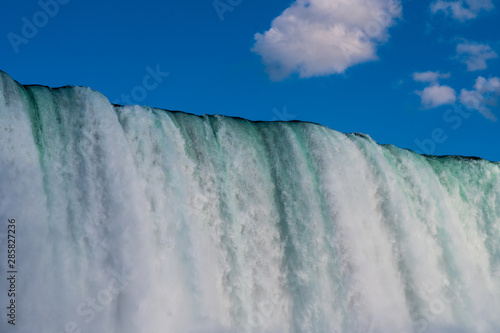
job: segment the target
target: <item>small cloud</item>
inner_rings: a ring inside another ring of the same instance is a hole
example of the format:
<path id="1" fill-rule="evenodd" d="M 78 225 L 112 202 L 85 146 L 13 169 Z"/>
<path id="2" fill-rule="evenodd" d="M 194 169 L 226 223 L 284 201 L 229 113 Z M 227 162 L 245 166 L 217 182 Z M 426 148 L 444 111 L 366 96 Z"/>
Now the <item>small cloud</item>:
<path id="1" fill-rule="evenodd" d="M 485 77 L 479 76 L 476 80 L 474 87 L 479 93 L 484 94 L 489 93 L 493 93 L 497 95 L 500 95 L 500 79 L 497 77 L 495 77 L 488 79 L 483 78 Z"/>
<path id="2" fill-rule="evenodd" d="M 456 93 L 454 89 L 448 86 L 443 86 L 437 84 L 427 87 L 422 91 L 415 92 L 420 96 L 422 101 L 422 105 L 426 108 L 435 108 L 444 105 L 453 105 L 456 100 Z"/>
<path id="3" fill-rule="evenodd" d="M 439 79 L 443 78 L 445 79 L 450 77 L 450 73 L 443 73 L 437 72 L 428 71 L 424 72 L 415 72 L 413 75 L 413 79 L 418 82 L 427 83 L 437 83 Z"/>
<path id="4" fill-rule="evenodd" d="M 478 16 L 481 11 L 491 11 L 494 7 L 492 0 L 464 0 L 450 1 L 438 0 L 431 4 L 431 10 L 433 14 L 442 11 L 447 15 L 451 15 L 455 19 L 462 22 L 469 20 L 474 19 Z"/>
<path id="5" fill-rule="evenodd" d="M 416 94 L 420 96 L 423 107 L 428 108 L 435 108 L 444 105 L 454 104 L 456 100 L 456 93 L 454 89 L 448 86 L 438 84 L 440 79 L 446 79 L 450 77 L 450 73 L 444 73 L 429 71 L 424 72 L 414 72 L 413 77 L 414 81 L 429 84 L 424 90 L 420 91 L 415 91 Z"/>
<path id="6" fill-rule="evenodd" d="M 466 41 L 457 45 L 457 58 L 462 62 L 466 64 L 468 71 L 475 71 L 487 69 L 487 65 L 486 61 L 492 59 L 498 58 L 497 52 L 494 52 L 490 46 L 486 44 L 477 43 L 473 42 Z"/>
<path id="7" fill-rule="evenodd" d="M 256 42 L 252 51 L 261 55 L 271 79 L 281 80 L 296 72 L 302 78 L 343 73 L 349 67 L 365 62 L 372 61 L 377 59 L 376 51 L 378 46 L 389 39 L 388 28 L 395 24 L 395 19 L 401 17 L 402 12 L 400 0 L 297 0 L 279 16 L 272 21 L 271 28 L 262 34 L 258 32 L 255 36 Z"/>
<path id="8" fill-rule="evenodd" d="M 493 121 L 497 121 L 496 115 L 491 111 L 490 107 L 497 107 L 498 103 L 498 98 L 500 95 L 500 80 L 497 76 L 489 79 L 479 76 L 476 80 L 473 90 L 462 89 L 459 98 L 460 102 L 467 108 L 476 110 L 488 119 Z"/>

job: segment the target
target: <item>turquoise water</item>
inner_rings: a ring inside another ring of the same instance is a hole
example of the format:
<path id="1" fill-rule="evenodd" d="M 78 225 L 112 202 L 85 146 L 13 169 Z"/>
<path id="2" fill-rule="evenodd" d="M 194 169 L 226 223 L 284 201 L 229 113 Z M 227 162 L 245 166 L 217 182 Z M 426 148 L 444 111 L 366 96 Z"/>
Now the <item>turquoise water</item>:
<path id="1" fill-rule="evenodd" d="M 401 333 L 420 332 L 500 332 L 500 164 L 478 159 L 454 157 L 428 157 L 390 146 L 380 146 L 367 136 L 341 133 L 316 124 L 296 122 L 254 122 L 220 116 L 198 116 L 138 106 L 113 106 L 103 95 L 88 88 L 70 87 L 57 89 L 20 85 L 0 72 L 0 221 L 0 247 L 6 258 L 7 219 L 17 219 L 17 318 L 15 327 L 8 324 L 5 314 L 0 323 L 1 332 L 176 332 L 319 332 L 324 333 L 359 332 Z M 0 301 L 7 306 L 7 280 L 0 279 Z M 0 259 L 1 274 L 7 271 L 7 260 Z"/>

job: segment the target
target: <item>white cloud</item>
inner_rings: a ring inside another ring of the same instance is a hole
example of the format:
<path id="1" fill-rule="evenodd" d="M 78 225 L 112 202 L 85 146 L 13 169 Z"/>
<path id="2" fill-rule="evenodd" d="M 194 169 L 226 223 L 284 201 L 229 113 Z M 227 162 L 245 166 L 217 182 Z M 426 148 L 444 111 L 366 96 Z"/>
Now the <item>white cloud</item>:
<path id="1" fill-rule="evenodd" d="M 479 93 L 484 94 L 489 93 L 493 93 L 497 95 L 500 95 L 500 79 L 497 77 L 493 77 L 489 79 L 485 79 L 484 77 L 479 76 L 476 80 L 474 87 Z"/>
<path id="2" fill-rule="evenodd" d="M 450 15 L 455 19 L 459 21 L 465 21 L 476 18 L 482 10 L 489 11 L 493 9 L 494 7 L 492 0 L 464 0 L 450 1 L 438 0 L 431 4 L 431 10 L 434 14 L 442 10 L 445 14 Z"/>
<path id="3" fill-rule="evenodd" d="M 413 75 L 413 79 L 418 82 L 429 83 L 437 83 L 439 79 L 444 78 L 449 78 L 450 74 L 449 73 L 445 73 L 443 74 L 439 72 L 425 71 L 427 72 L 415 72 Z"/>
<path id="4" fill-rule="evenodd" d="M 268 72 L 272 79 L 282 79 L 297 71 L 302 78 L 342 73 L 348 68 L 357 64 L 377 59 L 376 51 L 379 44 L 388 40 L 388 28 L 395 24 L 395 19 L 401 17 L 401 7 L 400 0 L 297 0 L 273 21 L 269 30 L 262 34 L 258 33 L 255 36 L 256 42 L 252 50 L 261 55 Z"/>
<path id="5" fill-rule="evenodd" d="M 450 77 L 450 73 L 444 73 L 429 71 L 424 72 L 415 72 L 413 75 L 413 79 L 417 82 L 427 83 L 429 86 L 425 88 L 421 91 L 415 91 L 421 98 L 422 105 L 426 108 L 435 108 L 444 105 L 454 104 L 456 100 L 456 93 L 454 89 L 448 86 L 439 84 L 439 79 L 445 78 L 445 79 Z"/>
<path id="6" fill-rule="evenodd" d="M 457 45 L 457 56 L 459 60 L 467 65 L 468 71 L 472 71 L 483 70 L 487 68 L 486 60 L 498 58 L 497 52 L 494 52 L 490 46 L 486 44 L 477 43 L 473 42 L 466 41 Z"/>
<path id="7" fill-rule="evenodd" d="M 497 76 L 489 79 L 479 76 L 476 80 L 473 90 L 462 89 L 459 98 L 460 102 L 469 109 L 473 109 L 478 111 L 487 118 L 493 121 L 497 121 L 496 115 L 491 111 L 490 107 L 496 107 L 498 104 L 498 98 L 500 95 L 500 80 Z"/>
<path id="8" fill-rule="evenodd" d="M 422 105 L 427 108 L 435 108 L 444 105 L 453 105 L 456 100 L 456 93 L 454 89 L 448 86 L 442 86 L 437 84 L 425 88 L 423 91 L 417 91 L 416 93 L 421 96 Z"/>

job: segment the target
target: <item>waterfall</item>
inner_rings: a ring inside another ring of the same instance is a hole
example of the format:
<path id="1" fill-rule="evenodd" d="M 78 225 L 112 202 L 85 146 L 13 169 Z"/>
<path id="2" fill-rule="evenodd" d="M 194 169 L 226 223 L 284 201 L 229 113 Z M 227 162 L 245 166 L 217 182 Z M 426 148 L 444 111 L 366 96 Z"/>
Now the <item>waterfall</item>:
<path id="1" fill-rule="evenodd" d="M 0 297 L 2 312 L 0 332 L 77 333 L 95 332 L 112 333 L 200 333 L 204 332 L 327 333 L 500 332 L 500 164 L 476 158 L 424 156 L 388 145 L 379 145 L 366 135 L 341 133 L 320 125 L 303 122 L 257 122 L 221 116 L 200 116 L 146 107 L 113 105 L 102 94 L 85 87 L 52 88 L 21 85 L 0 71 Z M 8 324 L 9 288 L 7 254 L 8 219 L 16 220 L 16 325 Z"/>

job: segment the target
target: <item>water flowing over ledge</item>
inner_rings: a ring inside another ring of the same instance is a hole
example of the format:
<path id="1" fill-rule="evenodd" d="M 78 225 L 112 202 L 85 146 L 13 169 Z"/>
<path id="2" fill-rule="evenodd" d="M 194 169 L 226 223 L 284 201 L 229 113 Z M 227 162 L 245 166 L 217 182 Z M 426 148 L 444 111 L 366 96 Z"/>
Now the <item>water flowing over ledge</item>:
<path id="1" fill-rule="evenodd" d="M 391 146 L 380 146 L 367 136 L 340 133 L 319 125 L 301 122 L 256 122 L 220 116 L 199 116 L 144 107 L 112 105 L 102 94 L 83 87 L 50 88 L 39 86 L 22 86 L 0 71 L 0 220 L 3 227 L 11 217 L 17 220 L 18 297 L 16 326 L 9 325 L 4 314 L 0 324 L 1 332 L 104 332 L 109 333 L 200 332 L 316 332 L 323 333 L 500 332 L 500 164 L 475 158 L 423 156 Z M 2 277 L 0 284 L 1 307 L 7 306 L 8 281 Z M 2 253 L 6 252 L 6 226 L 0 231 Z M 3 275 L 8 269 L 3 256 L 0 266 Z"/>

